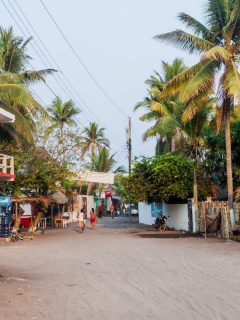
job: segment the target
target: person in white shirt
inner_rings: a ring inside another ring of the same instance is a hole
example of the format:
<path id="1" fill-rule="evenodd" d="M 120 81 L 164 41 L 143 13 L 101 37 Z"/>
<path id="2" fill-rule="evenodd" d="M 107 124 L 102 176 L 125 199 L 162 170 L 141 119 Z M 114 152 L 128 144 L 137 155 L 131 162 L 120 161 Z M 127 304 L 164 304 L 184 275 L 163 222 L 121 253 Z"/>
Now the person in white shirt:
<path id="1" fill-rule="evenodd" d="M 82 209 L 81 209 L 80 213 L 78 215 L 78 219 L 79 223 L 80 233 L 81 233 L 83 232 L 85 228 L 84 217 L 84 213 Z"/>

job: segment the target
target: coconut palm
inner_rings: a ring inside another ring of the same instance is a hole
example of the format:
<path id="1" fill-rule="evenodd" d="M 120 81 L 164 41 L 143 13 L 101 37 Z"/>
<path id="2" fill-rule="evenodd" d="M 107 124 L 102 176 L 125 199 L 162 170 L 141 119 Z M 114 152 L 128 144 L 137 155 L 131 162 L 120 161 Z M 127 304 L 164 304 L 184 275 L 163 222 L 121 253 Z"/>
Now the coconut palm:
<path id="1" fill-rule="evenodd" d="M 149 121 L 150 122 L 154 120 L 155 124 L 146 131 L 143 136 L 143 140 L 145 141 L 151 138 L 157 138 L 156 150 L 156 154 L 164 152 L 175 151 L 175 137 L 176 131 L 172 127 L 170 131 L 167 126 L 164 126 L 163 119 L 165 115 L 169 113 L 173 110 L 171 102 L 177 97 L 166 98 L 168 99 L 162 99 L 161 95 L 167 83 L 178 74 L 186 70 L 186 66 L 184 64 L 182 59 L 177 58 L 170 64 L 162 60 L 162 76 L 156 71 L 146 82 L 149 86 L 148 92 L 148 96 L 141 102 L 136 105 L 135 110 L 140 109 L 138 108 L 143 107 L 148 111 L 144 115 L 140 117 L 140 120 L 145 122 Z"/>
<path id="2" fill-rule="evenodd" d="M 207 0 L 205 16 L 205 25 L 187 14 L 183 13 L 178 14 L 180 19 L 192 33 L 179 30 L 163 34 L 157 35 L 156 38 L 163 42 L 167 42 L 192 54 L 196 53 L 201 56 L 200 61 L 192 67 L 173 78 L 167 85 L 164 91 L 165 98 L 179 93 L 179 100 L 189 103 L 184 115 L 185 120 L 191 119 L 201 108 L 201 104 L 190 103 L 196 96 L 203 95 L 207 95 L 214 91 L 216 81 L 218 85 L 217 93 L 218 119 L 219 126 L 224 122 L 225 131 L 228 198 L 229 208 L 233 209 L 233 188 L 232 169 L 230 120 L 231 112 L 234 108 L 239 106 L 240 98 L 240 77 L 238 69 L 240 46 L 240 0 Z"/>
<path id="3" fill-rule="evenodd" d="M 101 147 L 97 153 L 92 153 L 91 156 L 91 161 L 88 167 L 91 170 L 97 172 L 104 172 L 106 173 L 111 171 L 116 163 L 115 159 L 114 158 L 114 154 L 111 155 L 109 151 L 106 147 Z M 101 198 L 102 185 L 100 182 L 98 185 L 99 199 Z M 92 190 L 93 186 L 93 183 L 89 183 L 88 186 L 88 195 L 91 190 Z"/>
<path id="4" fill-rule="evenodd" d="M 0 103 L 3 108 L 15 115 L 16 119 L 14 124 L 1 125 L 1 131 L 5 131 L 3 135 L 8 136 L 16 141 L 23 138 L 27 139 L 28 141 L 32 140 L 35 127 L 32 116 L 36 116 L 38 112 L 44 112 L 44 110 L 40 104 L 34 99 L 31 93 L 28 89 L 28 85 L 40 81 L 44 81 L 46 75 L 53 73 L 55 70 L 51 69 L 32 71 L 27 70 L 26 65 L 31 58 L 27 53 L 27 46 L 31 39 L 31 37 L 25 41 L 20 37 L 15 36 L 12 27 L 8 29 L 0 28 Z"/>
<path id="5" fill-rule="evenodd" d="M 0 73 L 2 74 L 6 72 L 11 74 L 18 75 L 19 80 L 20 80 L 25 84 L 32 84 L 39 81 L 45 81 L 45 77 L 50 74 L 51 74 L 57 70 L 52 69 L 34 70 L 27 70 L 27 65 L 32 58 L 27 54 L 27 46 L 32 39 L 31 37 L 24 41 L 22 37 L 15 36 L 12 27 L 8 29 L 4 29 L 0 27 Z"/>
<path id="6" fill-rule="evenodd" d="M 74 119 L 75 116 L 79 114 L 79 110 L 77 108 L 74 104 L 72 100 L 69 100 L 65 102 L 64 103 L 60 97 L 56 97 L 53 101 L 51 106 L 48 109 L 49 112 L 51 116 L 52 125 L 48 128 L 48 131 L 51 132 L 55 129 L 59 129 L 60 130 L 59 141 L 61 148 L 60 153 L 61 151 L 63 156 L 62 158 L 63 162 L 65 160 L 64 131 L 66 125 L 71 126 L 72 126 L 76 123 Z"/>
<path id="7" fill-rule="evenodd" d="M 105 136 L 105 128 L 99 128 L 98 124 L 94 122 L 90 122 L 89 127 L 85 127 L 83 131 L 83 134 L 81 138 L 82 146 L 82 156 L 83 156 L 88 152 L 90 152 L 94 156 L 97 150 L 100 152 L 102 148 L 106 147 L 107 148 L 111 147 L 110 146 L 110 142 Z"/>
<path id="8" fill-rule="evenodd" d="M 213 116 L 213 100 L 205 98 L 207 99 L 202 102 L 202 108 L 192 119 L 187 122 L 183 121 L 183 115 L 187 106 L 182 103 L 176 102 L 172 102 L 172 111 L 168 113 L 164 116 L 162 116 L 161 121 L 159 121 L 157 130 L 161 132 L 175 132 L 175 141 L 177 148 L 179 152 L 184 153 L 190 157 L 194 160 L 194 179 L 193 184 L 194 204 L 196 215 L 198 211 L 198 181 L 197 174 L 203 155 L 203 150 L 205 145 L 205 141 L 203 137 L 202 133 L 205 128 L 209 126 L 209 122 Z"/>

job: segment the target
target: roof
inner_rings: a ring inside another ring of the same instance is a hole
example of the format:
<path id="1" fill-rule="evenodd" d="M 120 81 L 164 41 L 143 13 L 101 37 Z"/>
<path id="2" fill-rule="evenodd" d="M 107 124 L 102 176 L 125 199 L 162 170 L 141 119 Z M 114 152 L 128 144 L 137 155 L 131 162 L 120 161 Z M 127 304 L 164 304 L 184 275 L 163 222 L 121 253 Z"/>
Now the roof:
<path id="1" fill-rule="evenodd" d="M 2 108 L 0 108 L 0 123 L 11 123 L 15 121 L 15 115 L 14 115 L 11 113 L 7 111 Z"/>
<path id="2" fill-rule="evenodd" d="M 4 173 L 5 172 L 0 172 L 0 181 L 14 181 L 16 177 L 14 174 Z"/>
<path id="3" fill-rule="evenodd" d="M 41 204 L 45 206 L 46 208 L 50 203 L 54 202 L 48 197 L 44 196 L 40 196 L 28 197 L 23 196 L 21 197 L 14 197 L 12 200 L 13 203 L 24 203 Z"/>

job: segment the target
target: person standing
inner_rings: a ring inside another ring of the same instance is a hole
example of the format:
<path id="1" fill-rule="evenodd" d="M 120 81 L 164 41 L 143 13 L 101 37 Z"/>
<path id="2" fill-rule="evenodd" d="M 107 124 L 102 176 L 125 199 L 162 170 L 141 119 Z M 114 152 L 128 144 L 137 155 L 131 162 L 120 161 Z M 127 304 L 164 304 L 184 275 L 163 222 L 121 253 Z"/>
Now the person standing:
<path id="1" fill-rule="evenodd" d="M 92 229 L 96 229 L 96 224 L 97 216 L 95 211 L 94 208 L 92 208 L 90 214 L 90 221 Z"/>
<path id="2" fill-rule="evenodd" d="M 103 209 L 102 204 L 100 201 L 97 208 L 98 213 L 98 217 L 101 218 L 102 218 Z"/>
<path id="3" fill-rule="evenodd" d="M 112 219 L 114 218 L 115 214 L 115 208 L 113 204 L 112 204 L 110 208 L 110 212 Z"/>
<path id="4" fill-rule="evenodd" d="M 83 209 L 83 214 L 84 224 L 84 228 L 85 230 L 87 219 L 87 213 L 86 209 Z"/>
<path id="5" fill-rule="evenodd" d="M 83 232 L 85 228 L 84 217 L 84 212 L 82 208 L 79 214 L 78 215 L 79 225 L 80 231 L 78 232 L 82 233 Z"/>

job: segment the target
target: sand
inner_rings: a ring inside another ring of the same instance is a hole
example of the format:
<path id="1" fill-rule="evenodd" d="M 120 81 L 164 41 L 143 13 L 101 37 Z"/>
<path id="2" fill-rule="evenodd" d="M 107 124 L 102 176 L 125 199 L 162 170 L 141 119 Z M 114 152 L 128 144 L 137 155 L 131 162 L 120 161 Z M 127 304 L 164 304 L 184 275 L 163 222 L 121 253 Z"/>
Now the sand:
<path id="1" fill-rule="evenodd" d="M 137 234 L 139 230 L 132 226 L 128 229 L 128 224 L 119 218 L 113 220 L 105 218 L 98 226 L 97 230 L 88 230 L 81 235 L 76 228 L 70 227 L 64 230 L 52 230 L 32 241 L 23 241 L 0 246 L 0 320 L 78 320 L 82 319 L 107 320 L 161 319 L 176 320 L 216 320 L 221 319 L 240 320 L 240 243 L 219 241 L 214 239 L 181 238 L 177 239 L 142 238 Z"/>

